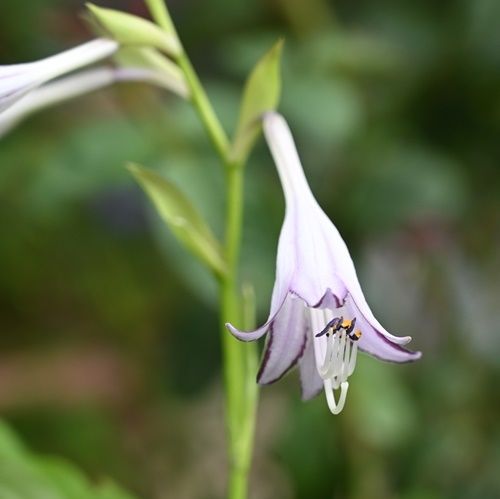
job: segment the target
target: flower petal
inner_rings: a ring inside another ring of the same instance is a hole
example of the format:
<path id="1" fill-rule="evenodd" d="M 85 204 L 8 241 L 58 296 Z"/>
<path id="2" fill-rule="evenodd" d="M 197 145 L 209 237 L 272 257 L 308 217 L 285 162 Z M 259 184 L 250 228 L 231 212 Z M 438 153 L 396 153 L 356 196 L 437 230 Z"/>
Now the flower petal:
<path id="1" fill-rule="evenodd" d="M 358 311 L 357 314 L 362 315 L 371 326 L 375 330 L 381 335 L 385 337 L 389 342 L 404 345 L 408 344 L 411 340 L 410 336 L 399 337 L 388 332 L 378 321 L 373 314 L 358 283 L 356 287 L 349 287 L 349 293 L 352 298 L 354 305 Z"/>
<path id="2" fill-rule="evenodd" d="M 267 321 L 263 325 L 252 331 L 239 330 L 230 323 L 225 324 L 226 328 L 238 339 L 244 341 L 253 341 L 257 340 L 267 333 L 270 328 L 279 315 L 285 303 L 288 293 L 288 289 L 284 286 L 279 285 L 281 284 L 277 278 L 273 291 L 271 310 Z"/>
<path id="3" fill-rule="evenodd" d="M 36 62 L 31 63 L 33 78 L 40 84 L 44 83 L 52 79 L 94 63 L 112 55 L 117 51 L 119 47 L 118 43 L 113 40 L 102 38 L 98 38 L 78 46 Z"/>
<path id="4" fill-rule="evenodd" d="M 294 141 L 290 130 L 283 116 L 276 112 L 266 112 L 263 117 L 263 128 L 266 140 L 270 149 L 278 171 L 287 203 L 287 208 L 293 206 L 294 202 L 307 199 L 314 202 L 314 198 L 306 179 Z"/>
<path id="5" fill-rule="evenodd" d="M 278 266 L 287 257 L 293 264 L 291 290 L 305 300 L 309 306 L 321 307 L 340 306 L 347 292 L 341 279 L 335 247 L 329 244 L 330 240 L 328 233 L 330 226 L 324 226 L 323 222 L 324 214 L 310 191 L 290 129 L 282 116 L 274 112 L 264 114 L 264 128 L 265 136 L 275 162 L 285 195 L 286 205 L 286 214 L 278 249 Z"/>
<path id="6" fill-rule="evenodd" d="M 364 315 L 353 298 L 350 294 L 346 300 L 345 306 L 352 316 L 356 318 L 356 328 L 360 329 L 362 333 L 359 343 L 359 348 L 377 358 L 382 360 L 400 363 L 409 362 L 417 360 L 421 357 L 421 352 L 412 352 L 406 349 L 399 343 L 393 341 L 375 327 Z"/>
<path id="7" fill-rule="evenodd" d="M 313 340 L 311 331 L 308 330 L 305 351 L 299 361 L 299 365 L 301 386 L 302 400 L 306 401 L 314 397 L 322 391 L 323 387 L 323 381 L 318 373 L 316 365 Z"/>
<path id="8" fill-rule="evenodd" d="M 293 243 L 291 232 L 286 229 L 286 224 L 284 224 L 279 237 L 275 282 L 272 295 L 271 306 L 270 312 L 267 321 L 261 326 L 253 331 L 242 331 L 227 322 L 226 326 L 231 333 L 239 339 L 243 341 L 253 341 L 262 337 L 269 329 L 273 322 L 280 312 L 290 291 L 290 284 L 295 268 L 295 257 L 291 247 Z"/>
<path id="9" fill-rule="evenodd" d="M 335 248 L 327 243 L 327 237 L 320 222 L 323 213 L 317 205 L 311 206 L 304 203 L 300 209 L 293 208 L 288 216 L 294 221 L 290 223 L 285 220 L 284 229 L 292 234 L 287 238 L 292 240 L 288 248 L 284 248 L 283 252 L 287 251 L 295 254 L 296 269 L 290 285 L 292 291 L 305 300 L 308 306 L 326 308 L 341 306 L 347 293 L 345 284 L 339 277 L 341 270 L 338 265 L 335 253 Z"/>
<path id="10" fill-rule="evenodd" d="M 306 321 L 305 306 L 302 300 L 289 294 L 280 312 L 270 327 L 266 347 L 257 377 L 257 381 L 261 384 L 267 384 L 272 383 L 280 379 L 290 369 L 294 366 L 303 354 L 306 344 Z"/>
<path id="11" fill-rule="evenodd" d="M 30 91 L 51 80 L 65 74 L 98 61 L 111 55 L 118 49 L 118 44 L 110 39 L 99 38 L 55 55 L 38 61 L 8 66 L 0 66 L 0 112 L 8 108 Z"/>

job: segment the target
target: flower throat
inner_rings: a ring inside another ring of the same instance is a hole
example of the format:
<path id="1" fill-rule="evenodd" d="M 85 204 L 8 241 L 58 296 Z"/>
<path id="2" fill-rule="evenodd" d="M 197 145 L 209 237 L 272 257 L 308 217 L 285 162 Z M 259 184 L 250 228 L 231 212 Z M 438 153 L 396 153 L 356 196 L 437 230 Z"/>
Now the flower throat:
<path id="1" fill-rule="evenodd" d="M 344 407 L 349 384 L 347 379 L 354 371 L 357 357 L 358 341 L 362 335 L 360 330 L 355 329 L 356 320 L 355 316 L 352 320 L 345 319 L 341 316 L 332 318 L 333 312 L 327 309 L 321 310 L 310 309 L 311 315 L 311 323 L 313 331 L 321 331 L 314 335 L 314 343 L 317 371 L 323 382 L 325 393 L 330 411 L 334 414 L 339 414 Z M 340 389 L 340 395 L 336 402 L 334 391 Z"/>

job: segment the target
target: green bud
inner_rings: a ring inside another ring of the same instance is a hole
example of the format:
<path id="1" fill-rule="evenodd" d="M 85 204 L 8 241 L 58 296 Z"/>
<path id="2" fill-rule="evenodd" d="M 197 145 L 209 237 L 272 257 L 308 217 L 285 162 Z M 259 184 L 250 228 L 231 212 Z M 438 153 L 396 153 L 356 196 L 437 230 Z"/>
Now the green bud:
<path id="1" fill-rule="evenodd" d="M 88 8 L 101 27 L 113 38 L 123 45 L 137 45 L 153 47 L 161 50 L 171 56 L 175 56 L 179 54 L 181 50 L 179 42 L 177 38 L 174 34 L 165 32 L 152 22 L 142 18 L 123 12 L 111 9 L 98 7 L 92 4 L 87 4 Z"/>
<path id="2" fill-rule="evenodd" d="M 164 0 L 145 0 L 153 19 L 168 33 L 176 34 L 176 32 L 169 13 Z"/>
<path id="3" fill-rule="evenodd" d="M 172 61 L 159 52 L 157 49 L 150 47 L 133 47 L 129 46 L 120 49 L 116 54 L 114 58 L 122 67 L 143 68 L 153 70 L 158 73 L 164 86 L 175 93 L 184 98 L 189 98 L 189 90 L 183 74 L 179 67 Z"/>
<path id="4" fill-rule="evenodd" d="M 264 112 L 273 110 L 278 106 L 281 90 L 281 81 L 280 66 L 283 40 L 279 40 L 255 65 L 246 82 L 243 93 L 238 124 L 232 148 L 232 157 L 237 162 L 245 161 L 256 140 L 261 129 L 260 117 Z"/>

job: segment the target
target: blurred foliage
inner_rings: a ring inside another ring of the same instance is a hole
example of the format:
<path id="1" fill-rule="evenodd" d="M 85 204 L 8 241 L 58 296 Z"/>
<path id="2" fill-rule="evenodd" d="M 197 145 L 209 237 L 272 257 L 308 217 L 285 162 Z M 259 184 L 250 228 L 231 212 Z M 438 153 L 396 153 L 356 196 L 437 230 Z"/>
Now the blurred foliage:
<path id="1" fill-rule="evenodd" d="M 349 1 L 252 0 L 172 1 L 168 4 L 187 48 L 228 131 L 235 129 L 243 83 L 256 61 L 277 38 L 285 37 L 282 111 L 291 122 L 314 193 L 350 245 L 373 310 L 391 332 L 414 335 L 415 347 L 425 352 L 421 362 L 407 366 L 383 364 L 363 356 L 353 377 L 345 413 L 332 418 L 321 396 L 307 404 L 300 403 L 295 374 L 262 392 L 252 486 L 252 498 L 490 499 L 500 496 L 499 324 L 500 216 L 500 3 L 496 0 L 413 2 L 409 0 Z M 225 468 L 221 401 L 218 389 L 220 367 L 215 288 L 207 271 L 179 248 L 124 167 L 128 160 L 145 164 L 181 187 L 220 237 L 224 203 L 222 171 L 195 114 L 185 103 L 139 84 L 124 84 L 34 116 L 0 142 L 0 326 L 0 406 L 3 415 L 34 451 L 59 455 L 78 464 L 91 477 L 110 476 L 145 498 L 222 498 Z M 89 36 L 79 16 L 84 3 L 76 0 L 2 0 L 0 11 L 0 61 L 5 64 L 40 58 L 84 40 Z M 261 140 L 247 168 L 245 238 L 242 278 L 255 284 L 260 318 L 266 315 L 274 273 L 275 248 L 283 213 L 282 193 L 269 156 Z M 147 11 L 140 0 L 101 1 L 100 5 L 142 15 Z"/>
<path id="2" fill-rule="evenodd" d="M 0 496 L 4 498 L 35 499 L 48 498 L 59 499 L 133 499 L 130 495 L 111 482 L 105 482 L 96 487 L 89 484 L 87 480 L 78 470 L 68 463 L 60 459 L 47 457 L 41 458 L 30 454 L 20 443 L 8 427 L 0 421 Z"/>

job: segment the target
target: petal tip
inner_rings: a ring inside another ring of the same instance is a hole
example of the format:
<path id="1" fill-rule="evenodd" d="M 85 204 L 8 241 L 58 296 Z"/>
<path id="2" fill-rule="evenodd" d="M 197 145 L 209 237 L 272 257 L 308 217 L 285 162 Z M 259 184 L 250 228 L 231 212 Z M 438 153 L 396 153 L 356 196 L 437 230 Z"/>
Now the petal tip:
<path id="1" fill-rule="evenodd" d="M 228 322 L 224 325 L 232 335 L 238 339 L 246 342 L 258 340 L 260 338 L 267 332 L 269 324 L 267 323 L 253 331 L 247 331 L 241 330 L 232 325 L 232 324 Z"/>
<path id="2" fill-rule="evenodd" d="M 399 338 L 398 344 L 402 345 L 406 345 L 412 341 L 412 337 L 410 336 L 404 336 Z"/>
<path id="3" fill-rule="evenodd" d="M 420 351 L 415 351 L 417 352 L 413 352 L 413 356 L 412 360 L 414 361 L 419 360 L 422 356 L 422 352 Z"/>
<path id="4" fill-rule="evenodd" d="M 304 403 L 305 402 L 309 401 L 319 395 L 323 389 L 322 385 L 321 387 L 311 391 L 306 391 L 303 386 L 302 388 L 301 386 L 301 399 Z"/>

